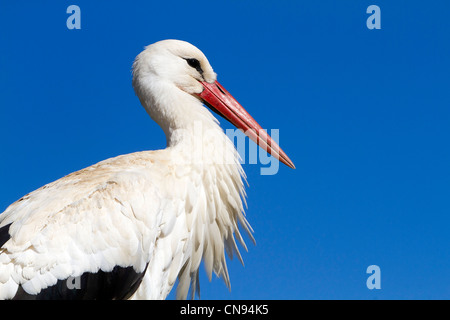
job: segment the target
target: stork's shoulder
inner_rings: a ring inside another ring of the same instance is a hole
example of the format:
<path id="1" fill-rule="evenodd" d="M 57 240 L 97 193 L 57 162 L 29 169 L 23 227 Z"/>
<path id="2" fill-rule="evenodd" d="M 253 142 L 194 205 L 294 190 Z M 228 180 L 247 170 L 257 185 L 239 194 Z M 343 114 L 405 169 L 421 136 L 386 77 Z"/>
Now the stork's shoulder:
<path id="1" fill-rule="evenodd" d="M 157 175 L 159 170 L 154 170 L 154 158 L 159 156 L 152 152 L 138 152 L 108 159 L 67 175 L 53 182 L 49 183 L 34 191 L 29 193 L 10 205 L 0 216 L 0 226 L 6 225 L 18 219 L 25 218 L 30 214 L 47 214 L 50 212 L 60 212 L 64 207 L 80 204 L 83 200 L 91 197 L 96 193 L 103 190 L 112 190 L 126 192 L 130 185 L 151 184 L 152 176 Z"/>
<path id="2" fill-rule="evenodd" d="M 61 233 L 68 235 L 78 232 L 77 226 L 84 225 L 85 229 L 80 231 L 84 233 L 93 230 L 100 229 L 104 221 L 123 222 L 124 231 L 127 223 L 131 225 L 137 219 L 141 221 L 147 230 L 154 229 L 158 223 L 157 213 L 161 205 L 157 180 L 161 170 L 155 170 L 150 161 L 153 156 L 151 152 L 142 152 L 109 159 L 68 175 L 58 180 L 48 184 L 28 194 L 9 206 L 0 216 L 0 227 L 9 226 L 10 241 L 4 245 L 15 251 L 21 250 L 31 246 L 37 246 L 49 240 L 46 234 Z"/>

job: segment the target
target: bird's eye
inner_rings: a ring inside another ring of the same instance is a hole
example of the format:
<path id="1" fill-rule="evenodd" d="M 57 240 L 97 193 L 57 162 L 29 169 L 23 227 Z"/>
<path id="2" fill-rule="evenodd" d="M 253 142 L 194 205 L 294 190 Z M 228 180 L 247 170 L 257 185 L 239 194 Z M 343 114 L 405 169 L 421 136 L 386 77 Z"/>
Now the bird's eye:
<path id="1" fill-rule="evenodd" d="M 193 58 L 187 58 L 186 60 L 189 66 L 194 67 L 192 68 L 196 68 L 200 67 L 200 63 L 197 59 Z"/>
<path id="2" fill-rule="evenodd" d="M 203 72 L 203 71 L 200 65 L 200 61 L 194 58 L 185 58 L 185 59 L 190 67 L 195 68 L 201 75 Z"/>

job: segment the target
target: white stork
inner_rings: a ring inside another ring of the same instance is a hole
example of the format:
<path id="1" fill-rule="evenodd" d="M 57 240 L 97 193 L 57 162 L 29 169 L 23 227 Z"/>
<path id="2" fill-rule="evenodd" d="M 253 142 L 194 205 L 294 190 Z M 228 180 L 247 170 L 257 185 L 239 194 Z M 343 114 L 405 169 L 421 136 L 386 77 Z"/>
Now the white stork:
<path id="1" fill-rule="evenodd" d="M 292 168 L 294 164 L 243 108 L 216 80 L 216 76 L 203 52 L 185 41 L 167 40 L 152 44 L 137 56 L 133 65 L 133 85 L 136 93 L 147 112 L 163 129 L 167 138 L 167 148 L 163 150 L 138 152 L 105 160 L 46 185 L 26 195 L 9 206 L 0 216 L 0 299 L 165 299 L 178 278 L 177 298 L 186 298 L 191 287 L 191 298 L 199 287 L 198 272 L 202 259 L 210 279 L 213 272 L 229 284 L 224 250 L 231 257 L 235 254 L 241 259 L 235 238 L 245 247 L 238 225 L 252 237 L 251 228 L 244 215 L 243 201 L 245 197 L 243 181 L 245 174 L 239 162 L 239 154 L 204 104 L 228 120 L 275 157 Z"/>

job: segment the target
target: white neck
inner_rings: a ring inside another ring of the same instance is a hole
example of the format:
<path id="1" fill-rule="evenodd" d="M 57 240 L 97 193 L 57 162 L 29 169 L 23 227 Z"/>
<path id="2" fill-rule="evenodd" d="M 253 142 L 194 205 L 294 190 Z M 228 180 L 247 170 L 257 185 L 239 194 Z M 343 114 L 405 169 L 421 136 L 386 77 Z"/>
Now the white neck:
<path id="1" fill-rule="evenodd" d="M 215 164 L 219 165 L 224 164 L 237 166 L 237 171 L 243 175 L 243 171 L 239 161 L 239 156 L 233 144 L 224 133 L 218 122 L 207 108 L 203 106 L 200 100 L 176 87 L 172 83 L 159 80 L 160 81 L 147 81 L 142 86 L 142 82 L 135 84 L 136 91 L 143 106 L 154 121 L 158 123 L 165 133 L 168 148 L 180 150 L 183 156 L 183 161 L 191 161 L 195 164 Z"/>
<path id="2" fill-rule="evenodd" d="M 205 265 L 210 278 L 212 271 L 223 278 L 229 287 L 229 280 L 224 253 L 225 247 L 232 257 L 234 253 L 241 259 L 233 234 L 237 237 L 238 241 L 246 248 L 238 226 L 239 224 L 252 239 L 252 230 L 244 215 L 243 199 L 245 202 L 245 193 L 243 181 L 245 174 L 239 161 L 239 155 L 232 142 L 227 137 L 210 111 L 204 107 L 198 99 L 181 90 L 172 84 L 164 81 L 149 81 L 147 86 L 134 86 L 142 104 L 151 117 L 159 124 L 166 134 L 168 152 L 172 153 L 171 161 L 180 161 L 179 165 L 187 165 L 193 169 L 186 172 L 196 172 L 199 182 L 195 182 L 195 175 L 189 176 L 189 181 L 197 185 L 192 187 L 191 193 L 196 194 L 195 200 L 190 209 L 192 219 L 190 223 L 193 236 L 192 243 L 201 243 L 204 248 L 201 255 L 195 254 L 195 249 L 192 253 L 183 272 L 188 275 L 179 275 L 180 282 L 177 296 L 186 297 L 190 282 L 193 286 L 198 280 L 198 266 L 202 258 L 209 262 Z M 211 188 L 217 191 L 208 192 Z"/>

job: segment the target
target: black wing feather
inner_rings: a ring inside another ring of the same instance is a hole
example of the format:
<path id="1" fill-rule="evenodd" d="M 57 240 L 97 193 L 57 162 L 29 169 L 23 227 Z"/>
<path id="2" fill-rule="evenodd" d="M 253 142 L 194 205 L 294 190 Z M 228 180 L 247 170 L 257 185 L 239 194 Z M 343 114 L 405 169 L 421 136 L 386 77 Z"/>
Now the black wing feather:
<path id="1" fill-rule="evenodd" d="M 12 223 L 9 224 L 4 226 L 0 228 L 0 247 L 2 247 L 4 243 L 6 243 L 10 238 L 11 237 L 9 233 L 9 229 Z"/>
<path id="2" fill-rule="evenodd" d="M 84 273 L 79 279 L 71 278 L 58 281 L 55 285 L 42 290 L 35 295 L 27 294 L 20 285 L 16 294 L 13 299 L 16 300 L 124 300 L 130 298 L 138 288 L 145 274 L 146 269 L 142 272 L 137 272 L 131 267 L 125 267 L 115 266 L 111 272 L 105 272 L 100 270 L 96 273 Z"/>

